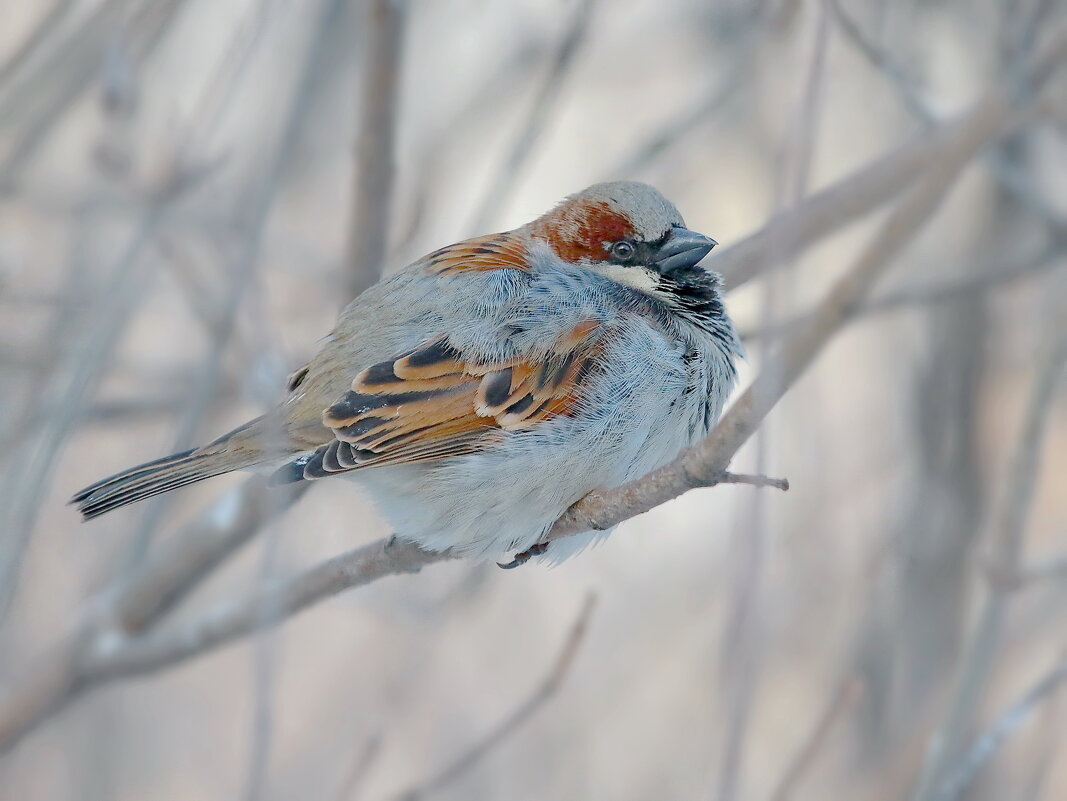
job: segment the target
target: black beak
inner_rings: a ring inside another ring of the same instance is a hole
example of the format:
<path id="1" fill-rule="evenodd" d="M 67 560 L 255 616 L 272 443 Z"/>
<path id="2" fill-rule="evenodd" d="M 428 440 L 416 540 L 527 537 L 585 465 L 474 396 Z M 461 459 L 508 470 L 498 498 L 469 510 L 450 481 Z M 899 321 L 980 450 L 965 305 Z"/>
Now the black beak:
<path id="1" fill-rule="evenodd" d="M 677 269 L 694 266 L 704 258 L 718 243 L 712 238 L 680 226 L 673 226 L 664 243 L 658 250 L 653 263 L 656 269 L 662 274 L 666 274 Z"/>

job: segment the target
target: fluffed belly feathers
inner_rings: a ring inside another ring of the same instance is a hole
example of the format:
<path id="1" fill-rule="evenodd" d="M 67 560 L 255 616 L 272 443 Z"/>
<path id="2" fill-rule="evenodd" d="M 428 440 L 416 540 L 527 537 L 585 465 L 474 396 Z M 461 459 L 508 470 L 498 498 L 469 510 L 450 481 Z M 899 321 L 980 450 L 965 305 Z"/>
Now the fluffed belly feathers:
<path id="1" fill-rule="evenodd" d="M 616 487 L 668 463 L 683 449 L 703 438 L 720 413 L 735 381 L 731 357 L 712 342 L 668 342 L 652 327 L 630 327 L 617 336 L 606 363 L 613 365 L 589 384 L 589 396 L 575 416 L 561 416 L 534 429 L 506 433 L 497 444 L 479 453 L 438 461 L 353 472 L 350 477 L 366 487 L 398 536 L 431 550 L 451 549 L 459 555 L 486 558 L 529 549 L 539 541 L 568 507 L 592 490 Z M 556 564 L 610 531 L 579 534 L 554 542 L 542 559 Z"/>

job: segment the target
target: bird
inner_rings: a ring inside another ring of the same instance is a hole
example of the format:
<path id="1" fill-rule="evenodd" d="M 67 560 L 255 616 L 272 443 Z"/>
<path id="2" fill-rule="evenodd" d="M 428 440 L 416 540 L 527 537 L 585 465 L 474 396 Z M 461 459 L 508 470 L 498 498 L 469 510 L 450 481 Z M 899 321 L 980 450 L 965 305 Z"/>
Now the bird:
<path id="1" fill-rule="evenodd" d="M 236 470 L 269 472 L 274 485 L 347 476 L 361 483 L 397 536 L 430 551 L 484 559 L 514 552 L 509 568 L 535 557 L 557 564 L 611 531 L 589 532 L 547 543 L 544 538 L 561 514 L 590 491 L 614 488 L 662 466 L 709 434 L 736 382 L 736 362 L 744 352 L 723 300 L 720 275 L 700 263 L 718 242 L 687 227 L 677 208 L 653 187 L 636 181 L 598 183 L 570 196 L 527 225 L 445 246 L 388 276 L 356 297 L 341 313 L 314 357 L 290 376 L 278 406 L 205 445 L 128 469 L 84 488 L 70 500 L 85 520 L 155 495 Z"/>

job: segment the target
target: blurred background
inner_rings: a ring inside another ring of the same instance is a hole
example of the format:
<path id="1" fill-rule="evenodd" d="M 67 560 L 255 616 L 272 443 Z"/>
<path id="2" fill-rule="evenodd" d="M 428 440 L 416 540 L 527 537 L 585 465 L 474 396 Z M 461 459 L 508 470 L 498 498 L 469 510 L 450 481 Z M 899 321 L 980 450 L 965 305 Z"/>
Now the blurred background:
<path id="1" fill-rule="evenodd" d="M 337 595 L 285 622 L 183 663 L 98 684 L 70 679 L 47 717 L 6 740 L 0 760 L 0 799 L 398 799 L 691 799 L 1055 799 L 1067 797 L 1067 698 L 1056 700 L 1067 638 L 1067 384 L 1062 379 L 1067 308 L 1067 107 L 1064 76 L 1041 114 L 982 152 L 916 239 L 902 242 L 872 307 L 833 340 L 733 465 L 790 479 L 789 493 L 728 485 L 694 491 L 624 525 L 605 543 L 554 569 L 451 562 Z M 1057 0 L 438 0 L 0 0 L 0 683 L 15 705 L 36 678 L 47 683 L 82 621 L 158 554 L 180 546 L 204 514 L 224 529 L 245 478 L 229 475 L 81 526 L 66 498 L 100 476 L 215 437 L 270 405 L 351 296 L 376 278 L 447 242 L 520 224 L 595 180 L 647 180 L 675 202 L 690 225 L 729 247 L 783 212 L 967 108 L 1067 20 Z M 342 481 L 318 483 L 168 609 L 165 618 L 196 615 L 390 532 L 355 486 Z M 881 218 L 876 211 L 797 252 L 775 254 L 785 268 L 729 292 L 729 310 L 747 338 L 746 382 L 760 369 L 766 350 L 844 274 Z M 968 768 L 980 738 L 994 747 Z"/>

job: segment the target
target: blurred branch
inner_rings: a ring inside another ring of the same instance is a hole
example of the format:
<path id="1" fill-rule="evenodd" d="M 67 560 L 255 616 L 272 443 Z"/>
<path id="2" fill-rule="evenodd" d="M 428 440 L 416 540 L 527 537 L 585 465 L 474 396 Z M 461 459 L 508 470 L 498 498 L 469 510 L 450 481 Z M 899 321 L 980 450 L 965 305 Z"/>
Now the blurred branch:
<path id="1" fill-rule="evenodd" d="M 0 97 L 6 89 L 7 84 L 17 73 L 47 42 L 48 38 L 53 32 L 61 27 L 61 22 L 74 5 L 74 0 L 55 0 L 45 13 L 38 19 L 33 28 L 0 66 Z"/>
<path id="2" fill-rule="evenodd" d="M 765 32 L 762 24 L 763 16 L 758 4 L 748 6 L 721 10 L 724 18 L 709 26 L 708 32 L 712 34 L 710 45 L 717 58 L 727 58 L 727 67 L 716 70 L 717 80 L 702 96 L 695 99 L 687 98 L 684 108 L 673 118 L 666 122 L 616 163 L 605 175 L 605 181 L 633 177 L 643 171 L 687 136 L 730 109 L 734 99 L 750 92 L 758 71 L 751 68 L 755 55 L 756 44 Z"/>
<path id="3" fill-rule="evenodd" d="M 388 241 L 389 224 L 393 205 L 397 106 L 399 102 L 400 76 L 407 0 L 371 0 L 366 11 L 369 21 L 364 41 L 367 50 L 361 93 L 362 99 L 360 130 L 357 138 L 347 275 L 345 285 L 349 296 L 353 297 L 377 282 L 382 270 Z"/>
<path id="4" fill-rule="evenodd" d="M 925 160 L 908 160 L 925 178 L 896 206 L 861 255 L 796 334 L 781 345 L 764 371 L 723 417 L 708 438 L 659 470 L 614 490 L 591 492 L 563 515 L 547 536 L 548 541 L 583 531 L 608 528 L 698 486 L 711 486 L 726 480 L 726 467 L 772 408 L 846 322 L 903 246 L 932 216 L 943 195 L 974 154 L 1016 119 L 1016 110 L 1007 91 L 994 90 L 976 108 L 934 136 L 935 146 L 923 150 Z M 10 747 L 34 726 L 90 687 L 125 676 L 167 667 L 255 629 L 264 602 L 277 612 L 273 624 L 328 596 L 394 574 L 416 572 L 424 566 L 450 558 L 448 554 L 426 552 L 409 543 L 384 539 L 341 555 L 292 578 L 274 583 L 249 597 L 220 604 L 186 622 L 178 622 L 132 635 L 102 623 L 109 609 L 122 607 L 122 589 L 108 594 L 92 607 L 102 606 L 21 683 L 13 683 L 0 701 L 0 748 Z M 811 206 L 826 212 L 826 192 L 841 197 L 833 188 L 799 204 L 789 215 L 777 217 L 748 241 L 760 241 L 757 252 L 786 235 L 812 237 L 820 215 L 804 210 Z M 191 570 L 172 575 L 153 559 L 132 580 L 153 598 L 168 598 L 168 603 L 148 602 L 158 612 L 184 595 L 183 587 L 197 579 Z M 1039 61 L 1034 85 L 1041 86 L 1067 48 L 1067 38 Z M 854 175 L 841 183 L 849 188 L 842 196 L 869 196 Z M 148 571 L 153 564 L 166 578 L 167 592 L 158 592 Z M 874 184 L 885 182 L 884 165 L 862 173 Z M 228 543 L 214 550 L 208 537 L 208 554 L 229 553 Z M 1038 98 L 1036 94 L 1022 100 L 1023 109 Z M 175 539 L 187 548 L 188 538 Z M 808 220 L 798 229 L 796 220 Z M 214 555 L 204 560 L 210 567 Z"/>
<path id="5" fill-rule="evenodd" d="M 884 74 L 901 98 L 908 111 L 928 129 L 938 124 L 938 116 L 893 56 L 868 37 L 861 28 L 842 8 L 839 0 L 824 0 L 844 34 L 876 70 Z M 1033 182 L 1006 161 L 1001 152 L 993 152 L 988 159 L 993 173 L 1001 186 L 1031 211 L 1043 219 L 1061 239 L 1067 237 L 1067 225 L 1054 207 L 1042 198 L 1036 190 Z M 1016 57 L 1023 57 L 1033 45 L 1033 36 L 1039 22 L 1049 9 L 1042 0 L 1038 1 L 1024 27 L 1019 40 L 1020 47 L 1027 47 L 1024 52 L 1017 53 Z"/>
<path id="6" fill-rule="evenodd" d="M 946 777 L 932 797 L 934 801 L 955 801 L 963 795 L 984 765 L 991 759 L 1007 739 L 1024 723 L 1036 706 L 1055 693 L 1067 677 L 1067 660 L 1060 660 L 1052 669 L 1009 708 L 988 731 L 974 741 L 955 768 Z"/>
<path id="7" fill-rule="evenodd" d="M 321 72 L 322 44 L 342 0 L 324 0 L 320 5 L 321 24 L 312 33 L 300 72 L 274 137 L 273 146 L 261 169 L 255 170 L 240 189 L 237 202 L 240 237 L 235 254 L 228 259 L 225 290 L 207 328 L 210 344 L 184 398 L 183 411 L 170 449 L 174 452 L 193 446 L 200 422 L 216 395 L 216 389 L 223 376 L 224 358 L 237 327 L 238 312 L 246 293 L 254 286 L 265 230 L 288 166 L 296 149 L 298 136 L 307 117 L 312 95 L 310 84 Z M 268 12 L 267 3 L 262 0 L 249 11 L 249 18 L 232 36 L 221 64 L 201 95 L 181 143 L 183 150 L 190 150 L 199 137 L 205 137 L 227 101 L 239 87 L 239 81 L 249 61 L 256 38 L 261 34 Z M 145 505 L 127 561 L 134 566 L 146 556 L 156 529 L 173 497 L 164 495 L 152 499 Z M 262 350 L 265 340 L 259 338 L 256 347 Z"/>
<path id="8" fill-rule="evenodd" d="M 123 632 L 136 633 L 150 626 L 196 586 L 203 582 L 222 561 L 249 540 L 267 523 L 302 497 L 307 488 L 297 485 L 294 490 L 268 491 L 262 480 L 251 479 L 225 494 L 214 504 L 149 556 L 140 569 L 118 585 L 108 600 L 107 617 Z"/>
<path id="9" fill-rule="evenodd" d="M 835 725 L 855 704 L 862 692 L 863 684 L 857 677 L 850 677 L 837 688 L 812 731 L 790 764 L 770 797 L 771 801 L 786 801 L 793 797 L 804 775 L 818 756 Z"/>
<path id="10" fill-rule="evenodd" d="M 516 184 L 523 166 L 533 153 L 536 145 L 551 118 L 577 54 L 586 38 L 595 0 L 577 0 L 577 6 L 566 33 L 562 39 L 542 82 L 518 130 L 517 136 L 504 162 L 494 173 L 495 177 L 471 223 L 471 233 L 476 234 L 484 233 L 508 198 Z"/>
<path id="11" fill-rule="evenodd" d="M 363 747 L 358 753 L 346 778 L 340 793 L 337 797 L 337 801 L 355 801 L 373 765 L 381 752 L 383 737 L 380 731 L 375 731 L 367 740 Z"/>
<path id="12" fill-rule="evenodd" d="M 217 565 L 286 505 L 303 493 L 267 494 L 255 483 L 225 496 L 175 547 L 164 548 L 114 591 L 107 594 L 91 613 L 76 625 L 69 641 L 83 643 L 80 647 L 60 648 L 58 653 L 72 660 L 66 668 L 46 671 L 48 675 L 63 678 L 50 683 L 34 682 L 28 698 L 7 709 L 6 698 L 0 701 L 0 745 L 46 717 L 58 697 L 68 695 L 83 681 L 87 643 L 105 643 L 146 625 L 195 586 Z M 255 263 L 262 228 L 305 113 L 309 85 L 320 73 L 321 49 L 317 45 L 323 33 L 334 25 L 342 0 L 325 0 L 318 29 L 310 42 L 303 72 L 293 86 L 291 101 L 268 168 L 258 172 L 241 205 L 245 211 L 249 233 L 236 272 L 241 275 Z M 4 507 L 20 523 L 35 506 L 35 494 L 21 487 L 20 482 L 38 481 L 42 484 L 63 431 L 52 436 L 57 446 L 37 449 L 42 466 L 22 464 L 15 486 L 20 504 Z M 140 236 L 147 238 L 166 203 L 179 195 L 178 189 L 191 185 L 177 173 L 174 187 L 166 182 L 154 197 Z M 94 376 L 101 358 L 79 358 L 74 389 L 85 392 L 85 374 Z M 125 318 L 116 312 L 102 313 L 97 309 L 98 318 L 110 326 L 117 326 Z M 70 426 L 75 414 L 50 415 L 54 426 Z M 124 302 L 127 290 L 110 292 L 108 303 Z M 120 288 L 132 285 L 124 277 L 131 265 L 118 273 Z M 137 261 L 132 247 L 122 264 L 134 265 Z M 11 527 L 28 539 L 30 525 Z M 67 412 L 78 407 L 72 402 L 63 407 Z M 12 581 L 0 584 L 10 592 Z M 174 163 L 185 163 L 181 153 Z"/>
<path id="13" fill-rule="evenodd" d="M 936 124 L 936 117 L 910 77 L 898 63 L 894 57 L 870 39 L 855 20 L 841 8 L 840 0 L 823 0 L 823 5 L 829 9 L 835 21 L 847 38 L 860 52 L 875 69 L 885 75 L 893 85 L 910 113 L 927 126 Z"/>
<path id="14" fill-rule="evenodd" d="M 684 110 L 621 160 L 607 174 L 605 180 L 614 180 L 638 174 L 681 139 L 728 108 L 731 102 L 754 76 L 754 72 L 739 65 L 731 69 L 703 98 Z"/>
<path id="15" fill-rule="evenodd" d="M 488 734 L 448 766 L 416 788 L 411 789 L 401 794 L 400 801 L 416 801 L 451 784 L 481 761 L 490 751 L 505 741 L 519 729 L 543 706 L 557 693 L 575 659 L 586 634 L 591 616 L 596 604 L 596 596 L 590 593 L 586 598 L 560 652 L 548 673 L 532 694 Z"/>
<path id="16" fill-rule="evenodd" d="M 34 442 L 25 455 L 9 467 L 9 479 L 0 485 L 0 512 L 8 535 L 0 553 L 0 618 L 4 617 L 14 595 L 22 559 L 34 531 L 41 495 L 47 488 L 53 464 L 67 442 L 85 401 L 102 377 L 103 369 L 117 345 L 121 334 L 137 309 L 137 303 L 147 289 L 152 270 L 144 264 L 144 253 L 168 205 L 190 185 L 179 170 L 166 181 L 163 189 L 149 198 L 141 219 L 130 237 L 122 254 L 97 292 L 95 302 L 83 305 L 87 315 L 80 330 L 71 334 L 75 341 L 61 357 L 43 392 L 44 409 Z"/>
<path id="17" fill-rule="evenodd" d="M 765 493 L 749 493 L 748 500 L 749 512 L 733 533 L 731 547 L 736 568 L 729 577 L 725 613 L 719 651 L 720 696 L 724 699 L 724 730 L 719 757 L 714 766 L 717 801 L 733 801 L 738 797 L 754 708 L 765 667 L 765 645 L 767 625 L 766 558 L 769 542 Z M 775 211 L 796 206 L 807 195 L 812 156 L 822 117 L 826 59 L 830 32 L 829 16 L 825 8 L 816 8 L 806 69 L 780 149 Z M 792 294 L 789 283 L 796 277 L 791 265 L 786 272 L 771 277 L 761 284 L 761 314 L 765 322 L 777 318 L 784 298 Z M 766 469 L 771 433 L 766 427 L 755 434 L 753 446 L 755 467 L 760 472 Z M 777 369 L 778 365 L 767 346 L 759 349 L 757 359 L 766 368 Z"/>
<path id="18" fill-rule="evenodd" d="M 115 31 L 126 31 L 133 60 L 142 62 L 161 40 L 186 0 L 104 0 L 90 11 L 81 25 L 64 29 L 62 37 L 52 43 L 44 57 L 23 72 L 13 71 L 10 79 L 0 92 L 0 121 L 5 126 L 15 127 L 18 132 L 0 162 L 0 192 L 9 188 L 22 168 L 27 164 L 53 124 L 76 105 L 75 101 L 96 79 L 108 47 L 112 45 Z"/>
<path id="19" fill-rule="evenodd" d="M 1067 329 L 1055 332 L 1056 340 L 1046 350 L 1036 370 L 1020 435 L 1007 472 L 1005 494 L 993 532 L 990 560 L 993 575 L 1015 576 L 1019 574 L 1026 526 L 1040 461 L 1040 448 L 1058 382 L 1067 362 Z M 958 758 L 963 741 L 967 736 L 995 663 L 997 646 L 1011 591 L 1009 587 L 994 581 L 988 584 L 986 597 L 961 661 L 956 687 L 940 730 L 933 737 L 915 795 L 916 801 L 931 801 L 936 798 L 950 767 Z"/>
<path id="20" fill-rule="evenodd" d="M 556 44 L 524 27 L 513 32 L 501 62 L 486 68 L 478 78 L 478 83 L 461 101 L 449 106 L 445 115 L 434 123 L 422 137 L 421 152 L 409 159 L 411 166 L 410 173 L 417 178 L 408 197 L 409 206 L 403 213 L 403 220 L 395 227 L 391 243 L 391 254 L 401 263 L 418 256 L 422 252 L 407 252 L 422 246 L 417 241 L 417 235 L 424 225 L 429 211 L 441 194 L 448 192 L 443 175 L 448 152 L 485 128 L 484 113 L 487 108 L 502 109 L 515 101 L 515 86 L 525 83 L 531 74 L 543 66 L 549 53 L 554 51 Z"/>
<path id="21" fill-rule="evenodd" d="M 992 581 L 1004 581 L 1009 588 L 1016 589 L 1033 584 L 1046 581 L 1059 581 L 1067 579 L 1067 554 L 1040 559 L 1021 567 L 1017 575 L 1009 575 L 1001 576 L 994 571 L 991 576 Z"/>
<path id="22" fill-rule="evenodd" d="M 1067 30 L 1058 30 L 1035 60 L 1027 75 L 1026 97 L 1020 98 L 1020 84 L 1016 81 L 1007 81 L 991 89 L 966 112 L 927 131 L 907 144 L 807 198 L 805 202 L 778 214 L 764 227 L 711 259 L 708 263 L 721 273 L 727 286 L 733 290 L 788 259 L 792 259 L 814 242 L 872 211 L 928 174 L 931 167 L 952 156 L 976 125 L 990 125 L 1000 135 L 1023 119 L 1016 113 L 1021 101 L 1030 113 L 1037 107 L 1028 93 L 1043 91 L 1051 71 L 1058 69 L 1067 51 Z"/>
<path id="23" fill-rule="evenodd" d="M 261 530 L 262 526 L 303 494 L 302 490 L 279 497 L 276 492 L 268 493 L 263 482 L 252 480 L 226 494 L 149 557 L 138 571 L 90 603 L 64 640 L 27 673 L 21 685 L 0 694 L 0 751 L 5 749 L 88 686 L 87 660 L 91 653 L 119 647 L 126 638 L 153 623 L 203 581 L 227 557 Z"/>
<path id="24" fill-rule="evenodd" d="M 924 286 L 908 286 L 892 292 L 888 292 L 865 303 L 854 313 L 858 319 L 911 307 L 939 303 L 972 294 L 985 292 L 1011 282 L 1050 270 L 1056 266 L 1067 250 L 1067 240 L 1052 245 L 1007 267 L 984 268 L 975 273 L 931 282 Z M 740 333 L 743 340 L 750 341 L 787 336 L 808 318 L 809 314 L 802 314 L 792 319 L 754 329 L 742 329 Z"/>

